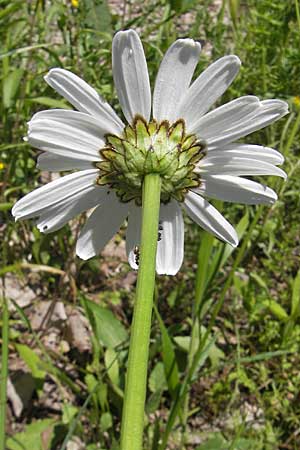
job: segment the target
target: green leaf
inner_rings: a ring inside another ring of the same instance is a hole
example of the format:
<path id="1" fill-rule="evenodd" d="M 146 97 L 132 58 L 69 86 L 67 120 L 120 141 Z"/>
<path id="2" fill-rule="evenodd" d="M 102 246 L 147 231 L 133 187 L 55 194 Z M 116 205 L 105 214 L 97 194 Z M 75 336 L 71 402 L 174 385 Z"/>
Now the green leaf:
<path id="1" fill-rule="evenodd" d="M 149 388 L 151 392 L 161 391 L 167 387 L 167 384 L 165 376 L 164 365 L 162 362 L 158 362 L 155 366 L 150 375 L 149 380 Z"/>
<path id="2" fill-rule="evenodd" d="M 5 108 L 8 108 L 12 106 L 15 100 L 20 84 L 22 78 L 24 74 L 24 70 L 20 68 L 15 68 L 14 72 L 10 72 L 6 78 L 4 78 L 3 83 L 3 104 Z"/>
<path id="3" fill-rule="evenodd" d="M 237 360 L 237 362 L 244 363 L 250 363 L 258 361 L 263 361 L 279 356 L 295 353 L 295 351 L 283 350 L 276 350 L 278 351 L 271 352 L 267 352 L 259 353 L 259 354 L 247 357 L 242 357 Z"/>
<path id="4" fill-rule="evenodd" d="M 167 297 L 167 301 L 170 308 L 173 308 L 175 304 L 176 300 L 178 296 L 179 291 L 178 286 L 176 286 Z"/>
<path id="5" fill-rule="evenodd" d="M 161 390 L 157 390 L 151 394 L 147 400 L 146 406 L 145 408 L 146 414 L 156 413 L 154 412 L 158 410 L 160 404 L 163 391 Z"/>
<path id="6" fill-rule="evenodd" d="M 97 30 L 101 30 L 102 33 L 106 32 L 110 33 L 112 29 L 111 22 L 111 16 L 109 7 L 106 0 L 85 0 L 83 4 L 83 13 L 82 15 L 84 24 L 87 28 L 91 28 Z M 97 37 L 94 38 L 97 39 Z"/>
<path id="7" fill-rule="evenodd" d="M 114 384 L 119 387 L 119 372 L 118 355 L 113 349 L 109 348 L 105 351 L 104 359 L 105 361 L 105 366 L 107 370 L 108 375 L 113 384 Z"/>
<path id="8" fill-rule="evenodd" d="M 198 257 L 198 263 L 197 267 L 198 267 L 196 276 L 195 299 L 195 311 L 197 312 L 201 305 L 206 286 L 207 286 L 208 274 L 209 263 L 211 256 L 212 251 L 214 242 L 214 236 L 207 232 L 203 231 L 201 235 L 201 243 L 199 248 Z"/>
<path id="9" fill-rule="evenodd" d="M 78 412 L 78 408 L 71 404 L 63 404 L 62 409 L 62 423 L 67 425 L 68 424 L 72 421 Z"/>
<path id="10" fill-rule="evenodd" d="M 101 344 L 108 348 L 114 349 L 118 346 L 125 343 L 128 339 L 128 334 L 125 328 L 120 321 L 116 318 L 112 312 L 105 308 L 85 298 L 84 303 L 90 316 L 92 326 L 94 332 Z"/>
<path id="11" fill-rule="evenodd" d="M 210 437 L 207 441 L 196 448 L 196 450 L 228 450 L 228 443 L 223 437 L 220 433 L 216 433 L 215 436 Z"/>
<path id="12" fill-rule="evenodd" d="M 165 374 L 169 390 L 172 396 L 175 397 L 178 388 L 180 384 L 179 379 L 179 373 L 172 341 L 156 307 L 154 305 L 154 310 L 158 321 L 161 332 L 162 338 L 162 355 L 164 366 Z"/>
<path id="13" fill-rule="evenodd" d="M 217 367 L 221 359 L 225 358 L 224 352 L 216 346 L 215 342 L 215 338 L 210 335 L 208 339 L 208 351 L 207 355 L 209 358 L 213 367 Z M 190 351 L 190 346 L 191 336 L 177 336 L 173 339 L 181 349 L 187 353 Z M 204 336 L 206 332 L 206 327 L 201 326 L 201 335 Z M 198 336 L 195 340 L 195 349 L 197 349 L 199 345 L 199 340 Z M 193 326 L 198 328 L 197 324 Z M 199 333 L 196 329 L 196 332 L 199 336 Z"/>
<path id="14" fill-rule="evenodd" d="M 13 204 L 12 202 L 7 202 L 5 203 L 0 203 L 0 211 L 2 211 L 2 212 L 10 210 L 12 208 Z"/>
<path id="15" fill-rule="evenodd" d="M 4 53 L 0 54 L 0 60 L 1 60 L 9 56 L 30 52 L 30 51 L 43 48 L 47 48 L 52 46 L 56 44 L 48 43 L 50 44 L 42 43 L 41 44 L 37 44 L 20 48 L 17 48 Z"/>
<path id="16" fill-rule="evenodd" d="M 31 98 L 27 98 L 26 101 L 31 103 L 35 103 L 39 104 L 53 108 L 60 108 L 67 109 L 71 109 L 70 105 L 63 100 L 59 99 L 55 99 L 50 97 L 45 97 L 41 96 L 39 97 Z"/>
<path id="17" fill-rule="evenodd" d="M 97 380 L 94 375 L 88 373 L 85 377 L 85 383 L 86 383 L 89 394 L 94 394 L 93 398 L 95 402 L 100 404 L 102 410 L 106 410 L 108 407 L 107 393 L 108 389 L 108 385 L 98 381 Z"/>
<path id="18" fill-rule="evenodd" d="M 100 421 L 100 425 L 102 432 L 106 431 L 112 427 L 113 423 L 111 414 L 108 412 L 107 412 L 103 414 L 102 413 Z"/>
<path id="19" fill-rule="evenodd" d="M 216 335 L 207 338 L 205 346 L 199 354 L 197 350 L 197 354 L 196 352 L 195 357 L 193 364 L 195 364 L 196 369 L 195 370 L 192 377 L 192 380 L 196 380 L 198 377 L 199 370 L 201 369 L 210 355 L 213 348 L 214 348 L 217 337 Z M 213 357 L 211 360 L 212 365 L 216 364 L 215 363 L 215 359 L 212 359 L 216 358 L 216 352 Z M 220 358 L 222 353 L 224 353 L 222 351 L 218 349 L 220 353 L 219 353 L 218 357 Z M 203 328 L 204 330 L 204 327 L 200 327 Z"/>
<path id="20" fill-rule="evenodd" d="M 43 434 L 46 430 L 54 428 L 55 419 L 45 419 L 43 420 L 39 420 L 31 424 L 26 427 L 25 431 L 16 434 L 12 437 L 8 438 L 6 444 L 6 448 L 9 450 L 44 450 L 43 442 L 42 440 Z"/>
<path id="21" fill-rule="evenodd" d="M 258 285 L 267 292 L 268 292 L 268 288 L 267 284 L 257 273 L 253 272 L 251 272 L 250 275 L 251 278 L 255 280 Z"/>
<path id="22" fill-rule="evenodd" d="M 262 303 L 271 311 L 271 313 L 279 320 L 285 322 L 287 321 L 289 317 L 287 313 L 281 305 L 274 300 L 270 299 L 272 300 L 267 300 Z"/>
<path id="23" fill-rule="evenodd" d="M 238 15 L 240 4 L 240 0 L 229 0 L 229 8 L 231 19 L 235 28 L 237 27 L 238 19 Z"/>
<path id="24" fill-rule="evenodd" d="M 299 317 L 300 311 L 300 268 L 294 280 L 293 285 L 292 296 L 291 315 L 293 319 L 294 320 L 295 320 Z"/>
<path id="25" fill-rule="evenodd" d="M 24 361 L 27 365 L 31 372 L 34 379 L 35 379 L 36 385 L 38 392 L 40 392 L 43 386 L 44 381 L 47 374 L 47 372 L 41 368 L 44 366 L 44 363 L 36 353 L 26 345 L 20 344 L 16 344 L 16 348 L 20 356 Z"/>
<path id="26" fill-rule="evenodd" d="M 6 7 L 0 11 L 0 20 L 4 19 L 6 16 L 10 16 L 11 15 L 20 8 L 21 5 L 23 5 L 23 3 L 22 1 L 18 2 L 19 1 L 13 1 L 15 2 L 11 3 Z"/>

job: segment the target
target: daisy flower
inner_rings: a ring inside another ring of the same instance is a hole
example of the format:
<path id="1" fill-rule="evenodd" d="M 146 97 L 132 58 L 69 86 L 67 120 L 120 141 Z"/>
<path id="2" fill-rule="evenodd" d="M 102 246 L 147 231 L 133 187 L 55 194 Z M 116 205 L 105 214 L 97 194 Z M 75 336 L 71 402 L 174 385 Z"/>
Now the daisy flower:
<path id="1" fill-rule="evenodd" d="M 152 100 L 146 60 L 140 38 L 135 31 L 129 30 L 116 33 L 112 45 L 112 65 L 115 87 L 127 125 L 121 120 L 107 102 L 91 87 L 75 74 L 60 68 L 51 69 L 45 78 L 47 83 L 73 105 L 76 110 L 53 109 L 36 113 L 29 123 L 28 143 L 44 152 L 38 158 L 38 168 L 55 172 L 77 170 L 59 178 L 31 192 L 16 203 L 12 211 L 16 219 L 37 218 L 37 225 L 40 231 L 48 233 L 59 229 L 78 214 L 93 208 L 78 238 L 76 252 L 79 257 L 85 260 L 97 255 L 128 218 L 126 245 L 129 263 L 135 270 L 138 266 L 141 222 L 141 200 L 143 177 L 150 172 L 159 173 L 162 181 L 156 269 L 159 274 L 176 274 L 182 264 L 184 249 L 184 226 L 182 210 L 196 223 L 220 239 L 234 246 L 238 244 L 237 232 L 206 198 L 249 204 L 273 204 L 277 197 L 273 190 L 243 176 L 274 175 L 285 177 L 285 173 L 277 166 L 283 162 L 283 156 L 274 149 L 236 142 L 241 138 L 278 120 L 288 112 L 288 105 L 280 100 L 261 100 L 251 95 L 243 96 L 210 111 L 212 106 L 233 81 L 240 68 L 240 59 L 235 55 L 224 56 L 212 64 L 192 82 L 193 73 L 197 64 L 201 48 L 200 44 L 191 39 L 179 39 L 173 43 L 163 58 L 156 78 Z"/>

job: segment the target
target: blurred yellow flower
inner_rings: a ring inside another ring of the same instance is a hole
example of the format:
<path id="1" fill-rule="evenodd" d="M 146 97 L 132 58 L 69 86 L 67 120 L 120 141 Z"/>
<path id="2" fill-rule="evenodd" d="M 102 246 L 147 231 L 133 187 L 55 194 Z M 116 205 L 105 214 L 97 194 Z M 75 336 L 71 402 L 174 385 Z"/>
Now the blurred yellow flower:
<path id="1" fill-rule="evenodd" d="M 300 106 L 300 96 L 298 95 L 294 97 L 293 98 L 293 103 L 298 109 Z"/>
<path id="2" fill-rule="evenodd" d="M 79 4 L 79 0 L 71 0 L 71 3 L 74 8 L 78 8 Z"/>
<path id="3" fill-rule="evenodd" d="M 5 165 L 4 163 L 0 162 L 0 170 L 4 169 Z"/>

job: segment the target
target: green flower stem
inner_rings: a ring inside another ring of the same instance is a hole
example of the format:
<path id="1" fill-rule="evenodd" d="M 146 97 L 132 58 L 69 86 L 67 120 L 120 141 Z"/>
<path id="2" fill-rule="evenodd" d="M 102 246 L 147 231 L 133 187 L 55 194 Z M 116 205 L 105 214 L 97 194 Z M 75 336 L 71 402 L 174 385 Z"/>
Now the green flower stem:
<path id="1" fill-rule="evenodd" d="M 142 448 L 144 417 L 144 408 L 146 396 L 147 374 L 149 346 L 155 279 L 156 255 L 158 232 L 160 202 L 161 180 L 159 174 L 149 174 L 144 177 L 142 200 L 142 222 L 140 256 L 136 295 L 132 326 L 124 402 L 123 409 L 121 433 L 121 450 L 141 450 Z"/>
<path id="2" fill-rule="evenodd" d="M 6 414 L 7 390 L 8 366 L 8 346 L 9 336 L 8 338 L 9 330 L 9 318 L 8 307 L 7 302 L 5 296 L 3 296 L 2 303 L 2 347 L 1 364 L 0 387 L 0 450 L 5 450 L 5 436 Z"/>

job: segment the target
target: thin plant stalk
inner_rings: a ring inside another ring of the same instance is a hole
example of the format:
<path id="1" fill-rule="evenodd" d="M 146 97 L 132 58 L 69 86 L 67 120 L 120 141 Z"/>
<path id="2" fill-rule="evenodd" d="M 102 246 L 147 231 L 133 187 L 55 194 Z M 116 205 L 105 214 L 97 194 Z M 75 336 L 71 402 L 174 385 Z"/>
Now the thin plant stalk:
<path id="1" fill-rule="evenodd" d="M 159 174 L 149 174 L 145 176 L 143 185 L 142 208 L 142 223 L 138 278 L 131 334 L 125 392 L 122 418 L 121 433 L 121 450 L 142 450 L 144 418 L 144 408 L 146 396 L 147 374 L 149 347 L 155 278 L 156 255 L 158 232 L 160 201 L 161 180 Z"/>
<path id="2" fill-rule="evenodd" d="M 2 307 L 2 340 L 1 363 L 0 388 L 0 450 L 5 450 L 5 442 L 6 438 L 5 434 L 6 416 L 7 390 L 8 366 L 8 358 L 9 326 L 9 315 L 7 301 L 3 294 Z"/>

